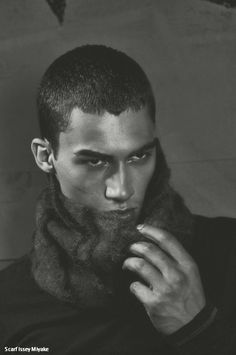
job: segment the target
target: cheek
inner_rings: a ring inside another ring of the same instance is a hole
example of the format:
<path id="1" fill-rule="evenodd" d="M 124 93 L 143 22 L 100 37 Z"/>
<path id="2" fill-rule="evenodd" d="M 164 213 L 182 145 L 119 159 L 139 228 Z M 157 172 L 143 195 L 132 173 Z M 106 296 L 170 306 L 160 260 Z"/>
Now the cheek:
<path id="1" fill-rule="evenodd" d="M 133 180 L 135 185 L 134 187 L 137 198 L 138 197 L 141 199 L 143 199 L 146 192 L 147 187 L 153 175 L 155 168 L 155 157 L 152 157 L 154 158 L 150 160 L 148 164 L 144 165 L 146 166 L 138 169 L 133 172 Z"/>
<path id="2" fill-rule="evenodd" d="M 73 197 L 79 197 L 80 194 L 86 195 L 97 195 L 103 193 L 103 174 L 96 174 L 89 172 L 87 168 L 71 164 L 58 164 L 56 170 L 58 179 L 63 193 L 68 197 L 73 199 Z"/>

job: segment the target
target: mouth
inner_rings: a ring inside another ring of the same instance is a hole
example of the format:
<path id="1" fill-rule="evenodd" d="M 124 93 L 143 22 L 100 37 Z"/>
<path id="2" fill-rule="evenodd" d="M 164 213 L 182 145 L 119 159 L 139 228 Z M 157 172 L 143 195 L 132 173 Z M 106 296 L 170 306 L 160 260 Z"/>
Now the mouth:
<path id="1" fill-rule="evenodd" d="M 131 218 L 136 216 L 136 210 L 138 209 L 134 208 L 120 208 L 112 211 L 115 213 L 118 217 L 119 215 L 119 218 Z"/>

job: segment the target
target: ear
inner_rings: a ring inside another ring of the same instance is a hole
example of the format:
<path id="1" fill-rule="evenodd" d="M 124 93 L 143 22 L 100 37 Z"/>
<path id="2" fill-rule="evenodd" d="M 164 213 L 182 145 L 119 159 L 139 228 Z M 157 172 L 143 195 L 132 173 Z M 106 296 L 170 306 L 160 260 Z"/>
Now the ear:
<path id="1" fill-rule="evenodd" d="M 31 149 L 35 159 L 36 163 L 40 169 L 47 173 L 51 173 L 54 172 L 53 157 L 53 151 L 50 144 L 46 139 L 34 138 L 31 144 Z"/>

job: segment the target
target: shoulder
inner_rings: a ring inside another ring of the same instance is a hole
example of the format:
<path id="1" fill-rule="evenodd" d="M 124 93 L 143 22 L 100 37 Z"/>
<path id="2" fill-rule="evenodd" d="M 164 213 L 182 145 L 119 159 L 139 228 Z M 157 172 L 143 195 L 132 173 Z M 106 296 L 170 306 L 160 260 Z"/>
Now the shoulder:
<path id="1" fill-rule="evenodd" d="M 210 218 L 201 216 L 194 216 L 194 239 L 192 249 L 192 254 L 199 267 L 204 286 L 211 299 L 214 299 L 218 306 L 224 302 L 229 304 L 229 298 L 236 297 L 236 219 L 233 218 L 221 217 Z"/>
<path id="2" fill-rule="evenodd" d="M 31 270 L 31 261 L 29 255 L 25 255 L 17 260 L 9 266 L 0 272 L 0 313 L 4 310 L 11 309 L 13 305 L 27 305 L 29 301 L 36 300 L 39 296 L 41 297 L 46 293 L 38 287 L 34 279 Z"/>
<path id="3" fill-rule="evenodd" d="M 30 270 L 30 264 L 31 266 L 30 258 L 28 254 L 27 254 L 17 259 L 7 267 L 0 271 L 0 281 L 2 282 L 7 279 L 10 275 L 21 274 L 25 274 L 25 271 Z"/>
<path id="4" fill-rule="evenodd" d="M 196 257 L 202 257 L 205 255 L 209 257 L 209 255 L 218 257 L 218 253 L 222 254 L 221 255 L 221 259 L 224 260 L 228 255 L 232 253 L 232 249 L 236 248 L 236 219 L 232 218 L 222 217 L 216 217 L 212 218 L 196 215 L 194 217 L 194 233 L 193 248 L 193 252 Z"/>
<path id="5" fill-rule="evenodd" d="M 222 217 L 216 217 L 212 218 L 196 215 L 194 217 L 194 231 L 193 250 L 194 254 L 198 255 L 198 254 L 202 255 L 210 253 L 212 254 L 216 253 L 221 252 L 222 256 L 226 255 L 231 252 L 232 248 L 236 247 L 236 219 L 232 218 Z"/>
<path id="6" fill-rule="evenodd" d="M 25 283 L 31 281 L 32 281 L 31 276 L 31 264 L 30 259 L 28 255 L 25 255 L 17 260 L 9 266 L 1 271 L 0 274 L 0 283 L 1 293 L 5 291 L 3 290 L 9 289 L 9 287 L 14 288 L 20 283 L 21 287 Z"/>
<path id="7" fill-rule="evenodd" d="M 223 233 L 227 232 L 229 236 L 234 236 L 236 239 L 235 235 L 236 231 L 236 218 L 220 217 L 207 217 L 198 215 L 194 215 L 194 221 L 195 231 L 199 234 L 204 234 L 208 233 L 209 237 L 213 236 L 213 235 L 221 237 L 219 236 Z"/>

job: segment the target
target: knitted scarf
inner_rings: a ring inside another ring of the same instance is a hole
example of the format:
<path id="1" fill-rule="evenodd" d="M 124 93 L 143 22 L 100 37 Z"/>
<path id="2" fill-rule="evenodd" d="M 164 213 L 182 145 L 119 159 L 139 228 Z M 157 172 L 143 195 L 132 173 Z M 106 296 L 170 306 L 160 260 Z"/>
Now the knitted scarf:
<path id="1" fill-rule="evenodd" d="M 137 230 L 135 220 L 132 215 L 121 218 L 115 211 L 105 212 L 100 212 L 73 202 L 64 196 L 54 175 L 49 177 L 49 185 L 42 193 L 38 201 L 36 213 L 36 230 L 34 236 L 33 247 L 31 255 L 32 259 L 32 271 L 36 282 L 41 288 L 62 301 L 69 302 L 78 307 L 95 307 L 113 303 L 118 300 L 122 302 L 129 299 L 128 285 L 136 277 L 129 272 L 122 271 L 122 264 L 129 255 L 129 247 L 132 243 L 145 239 Z M 160 146 L 158 146 L 156 168 L 148 188 L 138 223 L 147 223 L 170 232 L 182 243 L 187 250 L 191 249 L 192 231 L 192 216 L 179 195 L 169 185 L 170 173 Z"/>

